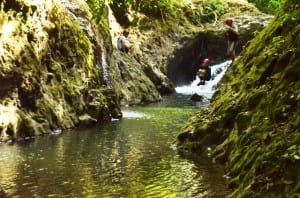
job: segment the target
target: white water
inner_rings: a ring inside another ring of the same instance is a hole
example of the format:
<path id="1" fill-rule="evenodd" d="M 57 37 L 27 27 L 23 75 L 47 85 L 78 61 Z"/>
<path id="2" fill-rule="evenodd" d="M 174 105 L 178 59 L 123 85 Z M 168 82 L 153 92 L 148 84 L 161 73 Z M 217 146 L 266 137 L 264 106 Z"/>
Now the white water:
<path id="1" fill-rule="evenodd" d="M 137 112 L 131 111 L 125 111 L 127 110 L 123 111 L 122 110 L 123 118 L 149 118 L 149 116 L 145 114 Z"/>
<path id="2" fill-rule="evenodd" d="M 227 61 L 220 64 L 215 65 L 211 66 L 212 79 L 210 81 L 206 81 L 205 84 L 206 85 L 201 85 L 197 86 L 197 85 L 200 81 L 200 80 L 197 74 L 196 77 L 196 78 L 191 84 L 178 87 L 175 88 L 176 92 L 184 95 L 190 95 L 197 94 L 205 97 L 209 100 L 212 96 L 215 90 L 215 87 L 217 84 L 221 79 L 225 73 L 227 69 L 231 63 L 231 61 Z"/>
<path id="3" fill-rule="evenodd" d="M 112 88 L 113 86 L 112 87 L 112 82 L 111 82 L 109 73 L 108 69 L 108 65 L 106 60 L 106 56 L 104 52 L 101 55 L 102 63 L 103 75 L 105 83 L 106 81 L 107 87 Z"/>

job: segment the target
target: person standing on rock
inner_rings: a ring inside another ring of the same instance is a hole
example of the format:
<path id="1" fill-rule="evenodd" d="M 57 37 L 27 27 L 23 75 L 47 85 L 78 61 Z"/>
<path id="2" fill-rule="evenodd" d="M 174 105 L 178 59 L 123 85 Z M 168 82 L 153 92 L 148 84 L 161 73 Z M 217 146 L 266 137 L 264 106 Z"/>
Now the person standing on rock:
<path id="1" fill-rule="evenodd" d="M 128 30 L 124 30 L 122 35 L 118 38 L 117 43 L 117 48 L 121 51 L 127 53 L 128 53 L 130 46 L 130 44 L 127 38 L 128 38 L 129 32 Z"/>
<path id="2" fill-rule="evenodd" d="M 227 19 L 226 18 L 225 22 L 227 30 L 228 38 L 228 45 L 227 52 L 230 57 L 232 61 L 232 63 L 235 59 L 235 49 L 238 43 L 239 36 L 238 27 L 233 23 L 233 19 L 229 19 L 231 18 Z"/>
<path id="3" fill-rule="evenodd" d="M 199 77 L 200 81 L 197 85 L 199 86 L 200 85 L 204 85 L 205 83 L 205 81 L 209 81 L 211 78 L 211 68 L 209 67 L 210 61 L 207 57 L 206 59 L 204 59 L 197 73 Z"/>

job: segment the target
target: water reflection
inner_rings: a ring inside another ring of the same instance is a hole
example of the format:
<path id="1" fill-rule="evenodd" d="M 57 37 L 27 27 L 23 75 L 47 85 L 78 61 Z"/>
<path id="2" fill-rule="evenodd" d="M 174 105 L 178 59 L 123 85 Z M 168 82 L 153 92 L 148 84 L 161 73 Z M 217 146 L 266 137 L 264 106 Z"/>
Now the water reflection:
<path id="1" fill-rule="evenodd" d="M 11 146 L 0 145 L 0 189 L 3 189 L 8 197 L 131 197 L 206 197 L 227 194 L 224 182 L 221 178 L 222 174 L 221 168 L 211 164 L 209 160 L 203 159 L 196 161 L 181 158 L 171 146 L 183 122 L 198 109 L 190 108 L 158 107 L 151 106 L 124 109 L 125 117 L 121 120 L 106 125 L 100 128 L 94 128 L 82 131 L 70 131 L 59 136 L 41 137 L 27 144 Z"/>

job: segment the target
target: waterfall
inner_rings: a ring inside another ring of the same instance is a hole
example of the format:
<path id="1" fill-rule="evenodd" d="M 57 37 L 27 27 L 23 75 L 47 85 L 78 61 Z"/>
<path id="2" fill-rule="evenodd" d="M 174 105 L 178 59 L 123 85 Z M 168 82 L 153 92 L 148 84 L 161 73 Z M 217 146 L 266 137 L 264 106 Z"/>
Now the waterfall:
<path id="1" fill-rule="evenodd" d="M 102 53 L 101 56 L 101 62 L 103 74 L 104 81 L 105 81 L 108 88 L 112 88 L 113 87 L 112 82 L 111 82 L 109 73 L 108 69 L 108 65 L 106 59 L 105 53 Z M 96 67 L 99 68 L 99 66 Z"/>
<path id="2" fill-rule="evenodd" d="M 195 80 L 188 85 L 180 86 L 175 88 L 176 92 L 177 93 L 185 95 L 191 95 L 196 94 L 202 96 L 203 96 L 208 99 L 210 99 L 212 96 L 215 90 L 215 88 L 217 84 L 221 79 L 225 73 L 227 69 L 231 63 L 231 61 L 227 61 L 220 64 L 215 65 L 211 66 L 211 69 L 212 77 L 210 81 L 206 81 L 205 84 L 206 85 L 197 85 L 200 81 L 200 80 L 197 74 L 195 74 L 196 78 Z"/>
<path id="3" fill-rule="evenodd" d="M 80 5 L 76 4 L 69 0 L 60 0 L 61 4 L 68 10 L 68 14 L 75 20 L 86 33 L 87 35 L 90 39 L 92 43 L 96 46 L 95 49 L 97 58 L 96 67 L 98 70 L 102 70 L 103 72 L 103 77 L 106 84 L 108 88 L 112 89 L 112 83 L 110 79 L 108 68 L 108 65 L 106 59 L 106 54 L 99 49 L 99 39 L 97 39 L 97 34 L 95 34 L 89 20 L 84 14 L 83 18 L 82 16 L 78 16 L 78 12 L 79 14 L 81 9 Z"/>

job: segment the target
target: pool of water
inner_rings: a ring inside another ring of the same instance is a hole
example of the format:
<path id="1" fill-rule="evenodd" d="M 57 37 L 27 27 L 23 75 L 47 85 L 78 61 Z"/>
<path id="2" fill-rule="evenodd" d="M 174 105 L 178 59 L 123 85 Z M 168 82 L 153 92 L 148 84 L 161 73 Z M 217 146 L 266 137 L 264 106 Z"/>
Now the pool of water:
<path id="1" fill-rule="evenodd" d="M 222 197 L 228 193 L 225 187 L 225 182 L 222 177 L 223 173 L 222 168 L 206 158 L 190 159 L 180 157 L 176 151 L 173 143 L 183 122 L 198 109 L 183 98 L 181 107 L 177 107 L 180 96 L 176 95 L 167 99 L 163 103 L 141 107 L 132 107 L 123 109 L 124 118 L 102 126 L 83 130 L 77 130 L 69 131 L 57 136 L 54 135 L 36 138 L 30 141 L 17 144 L 12 146 L 6 145 L 0 145 L 0 187 L 7 197 L 158 197 Z M 170 101 L 167 106 L 166 101 Z"/>
<path id="2" fill-rule="evenodd" d="M 200 108 L 207 105 L 207 100 L 196 104 L 190 102 L 188 94 L 177 93 L 166 98 L 160 103 L 139 107 L 123 108 L 123 119 L 113 121 L 100 127 L 88 128 L 90 129 L 68 131 L 61 134 L 38 137 L 32 140 L 11 145 L 0 144 L 0 197 L 30 198 L 35 197 L 70 197 L 145 198 L 191 198 L 224 197 L 230 192 L 226 189 L 223 167 L 213 163 L 207 157 L 181 157 L 173 144 L 184 122 Z"/>

